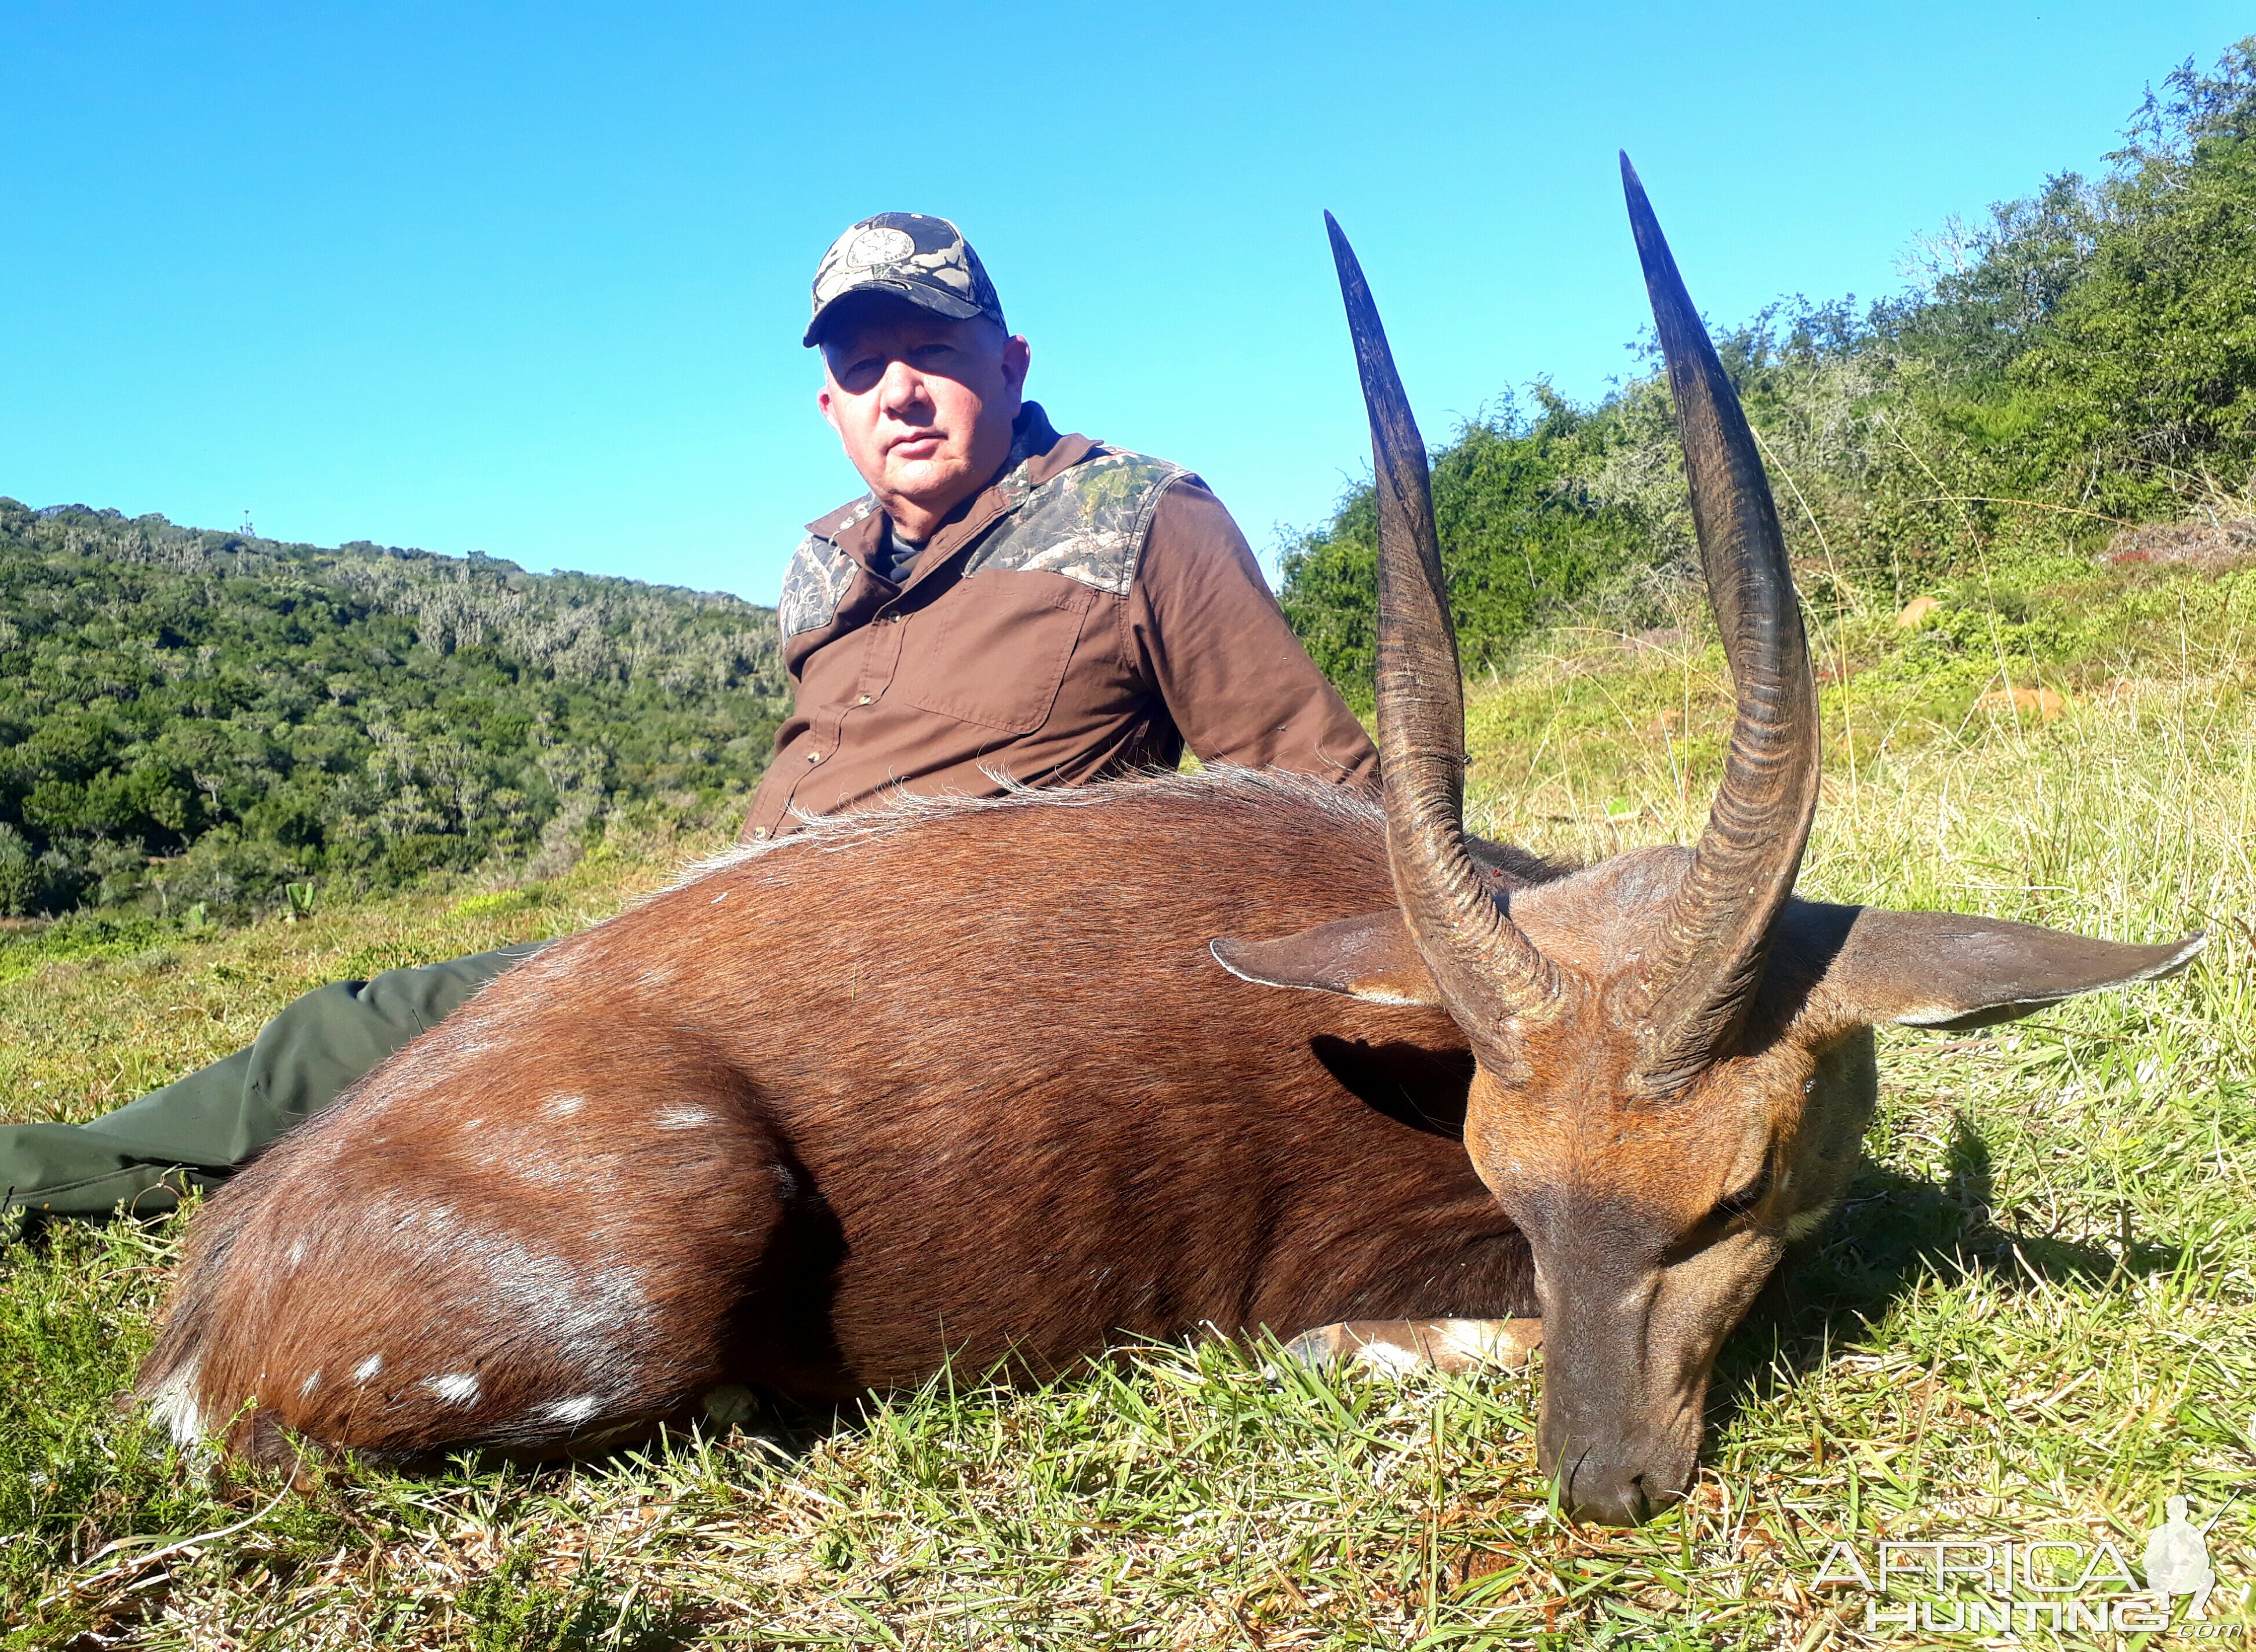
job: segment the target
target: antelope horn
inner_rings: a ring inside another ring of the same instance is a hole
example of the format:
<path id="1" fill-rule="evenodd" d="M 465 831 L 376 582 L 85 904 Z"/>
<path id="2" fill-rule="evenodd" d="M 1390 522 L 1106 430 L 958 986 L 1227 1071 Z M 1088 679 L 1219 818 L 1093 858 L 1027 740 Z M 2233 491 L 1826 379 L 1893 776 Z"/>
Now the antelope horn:
<path id="1" fill-rule="evenodd" d="M 1558 1000 L 1557 974 L 1488 892 L 1466 847 L 1463 822 L 1464 749 L 1463 686 L 1435 531 L 1426 453 L 1360 265 L 1335 219 L 1325 214 L 1372 432 L 1378 524 L 1377 708 L 1390 864 L 1399 898 L 1413 937 L 1453 1012 L 1468 1012 L 1490 1030 L 1504 1021 L 1541 1013 Z"/>
<path id="2" fill-rule="evenodd" d="M 1663 917 L 1660 943 L 1638 975 L 1627 1007 L 1632 1022 L 1643 1027 L 1639 1078 L 1648 1094 L 1672 1094 L 1716 1058 L 1741 1028 L 1764 967 L 1772 922 L 1792 892 L 1819 796 L 1819 728 L 1815 692 L 1800 609 L 1773 500 L 1750 426 L 1685 288 L 1636 172 L 1625 153 L 1621 161 L 1627 204 L 1664 356 L 1683 453 L 1703 569 L 1735 684 L 1737 707 L 1721 785 L 1689 869 Z"/>

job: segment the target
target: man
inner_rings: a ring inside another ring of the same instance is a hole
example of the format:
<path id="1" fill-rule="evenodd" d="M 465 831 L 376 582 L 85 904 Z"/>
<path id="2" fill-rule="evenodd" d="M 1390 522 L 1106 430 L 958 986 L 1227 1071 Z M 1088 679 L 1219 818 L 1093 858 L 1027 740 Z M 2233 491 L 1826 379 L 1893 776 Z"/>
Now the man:
<path id="1" fill-rule="evenodd" d="M 1067 785 L 1177 766 L 1186 745 L 1205 762 L 1288 769 L 1349 785 L 1375 784 L 1378 757 L 1364 731 L 1292 636 L 1242 536 L 1214 495 L 1181 467 L 1057 432 L 1022 392 L 1031 360 L 975 253 L 950 222 L 918 214 L 885 214 L 850 227 L 818 266 L 805 345 L 820 348 L 825 376 L 817 403 L 870 492 L 812 524 L 786 571 L 778 615 L 795 699 L 743 831 L 748 843 L 786 834 L 808 819 L 903 794 L 992 796 L 1015 785 Z M 323 988 L 286 1008 L 251 1046 L 86 1126 L 0 1127 L 0 1197 L 37 1213 L 88 1215 L 169 1209 L 185 1186 L 214 1182 L 429 1027 L 532 948 L 522 946 Z"/>

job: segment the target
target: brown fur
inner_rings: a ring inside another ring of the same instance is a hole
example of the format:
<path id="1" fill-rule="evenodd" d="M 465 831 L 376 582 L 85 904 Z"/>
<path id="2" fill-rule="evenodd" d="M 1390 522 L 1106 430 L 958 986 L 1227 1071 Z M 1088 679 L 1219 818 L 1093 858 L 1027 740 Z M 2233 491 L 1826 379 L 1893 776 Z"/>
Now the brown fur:
<path id="1" fill-rule="evenodd" d="M 1127 1332 L 1168 1339 L 1204 1325 L 1293 1332 L 1335 1319 L 1523 1315 L 1533 1307 L 1526 1247 L 1478 1179 L 1448 1123 L 1463 1111 L 1465 1040 L 1445 1015 L 1233 981 L 1207 953 L 1216 935 L 1286 931 L 1387 905 L 1393 898 L 1376 809 L 1335 790 L 1283 778 L 1223 773 L 969 805 L 919 804 L 733 857 L 514 969 L 222 1191 L 196 1224 L 162 1339 L 141 1381 L 185 1433 L 253 1408 L 314 1442 L 406 1457 L 466 1443 L 563 1448 L 677 1409 L 715 1384 L 748 1381 L 823 1400 L 920 1380 L 944 1358 L 1054 1371 Z"/>

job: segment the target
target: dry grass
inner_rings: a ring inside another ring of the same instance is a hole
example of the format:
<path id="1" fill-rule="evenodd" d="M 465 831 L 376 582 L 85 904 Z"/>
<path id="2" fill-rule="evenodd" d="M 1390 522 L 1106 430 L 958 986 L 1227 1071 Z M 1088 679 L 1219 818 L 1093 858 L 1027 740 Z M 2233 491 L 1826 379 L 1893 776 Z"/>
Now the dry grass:
<path id="1" fill-rule="evenodd" d="M 1698 1495 L 1682 1510 L 1634 1533 L 1576 1529 L 1553 1511 L 1533 1457 L 1535 1378 L 1312 1376 L 1223 1347 L 1162 1348 L 1036 1391 L 943 1381 L 843 1418 L 776 1415 L 729 1436 L 541 1473 L 469 1465 L 434 1478 L 336 1471 L 310 1496 L 206 1478 L 106 1404 L 143 1346 L 171 1228 L 60 1231 L 0 1261 L 0 1381 L 31 1396 L 0 1429 L 0 1602 L 22 1645 L 336 1646 L 1370 1647 L 1909 1645 L 1920 1637 L 1864 1630 L 1861 1598 L 1812 1587 L 1837 1539 L 2111 1537 L 2134 1564 L 2169 1492 L 2188 1494 L 2229 1589 L 2255 1578 L 2256 1227 L 2256 727 L 2248 698 L 2256 579 L 2134 569 L 2062 578 L 2034 599 L 1956 591 L 1926 629 L 1853 615 L 1822 634 L 1830 777 L 1803 887 L 1827 897 L 1980 910 L 2142 940 L 2206 927 L 2212 947 L 2186 981 L 2082 1002 L 1990 1036 L 1886 1035 L 1883 1103 L 1855 1196 L 1726 1348 Z M 82 1116 L 235 1045 L 289 994 L 335 974 L 569 928 L 659 879 L 685 846 L 640 846 L 596 860 L 512 905 L 407 899 L 130 956 L 39 964 L 0 982 L 0 1075 L 21 1116 Z M 1696 833 L 1727 713 L 1720 658 L 1693 629 L 1660 650 L 1564 633 L 1474 699 L 1474 803 L 1496 833 L 1577 856 Z M 2066 698 L 2049 721 L 1983 693 L 2041 679 Z"/>

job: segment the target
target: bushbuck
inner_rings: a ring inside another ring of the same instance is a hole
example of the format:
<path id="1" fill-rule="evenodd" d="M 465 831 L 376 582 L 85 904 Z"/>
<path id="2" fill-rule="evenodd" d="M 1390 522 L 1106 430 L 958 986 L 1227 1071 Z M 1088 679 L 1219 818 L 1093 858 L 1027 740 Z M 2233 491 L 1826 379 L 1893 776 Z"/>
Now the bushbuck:
<path id="1" fill-rule="evenodd" d="M 827 1400 L 920 1381 L 945 1360 L 1056 1371 L 1132 1336 L 1408 1321 L 1405 1348 L 1430 1350 L 1456 1321 L 1540 1318 L 1547 1356 L 1539 1458 L 1581 1515 L 1634 1522 L 1688 1487 L 1715 1352 L 1780 1256 L 1842 1194 L 1876 1093 L 1873 1025 L 1973 1026 L 2182 967 L 2199 945 L 2118 946 L 2013 923 L 1811 903 L 1791 894 L 1819 793 L 1816 697 L 1780 528 L 1750 432 L 1625 158 L 1628 202 L 1674 398 L 1704 570 L 1738 692 L 1721 788 L 1696 847 L 1643 849 L 1573 869 L 1467 836 L 1462 688 L 1420 439 L 1357 260 L 1328 217 L 1373 435 L 1379 529 L 1377 704 L 1384 798 L 1240 770 L 979 800 L 908 801 L 724 856 L 621 916 L 551 946 L 386 1064 L 213 1198 L 196 1221 L 142 1389 L 184 1442 L 209 1433 L 262 1460 L 330 1446 L 403 1460 L 476 1445 L 538 1454 L 592 1449 L 687 1415 L 726 1384 Z"/>

